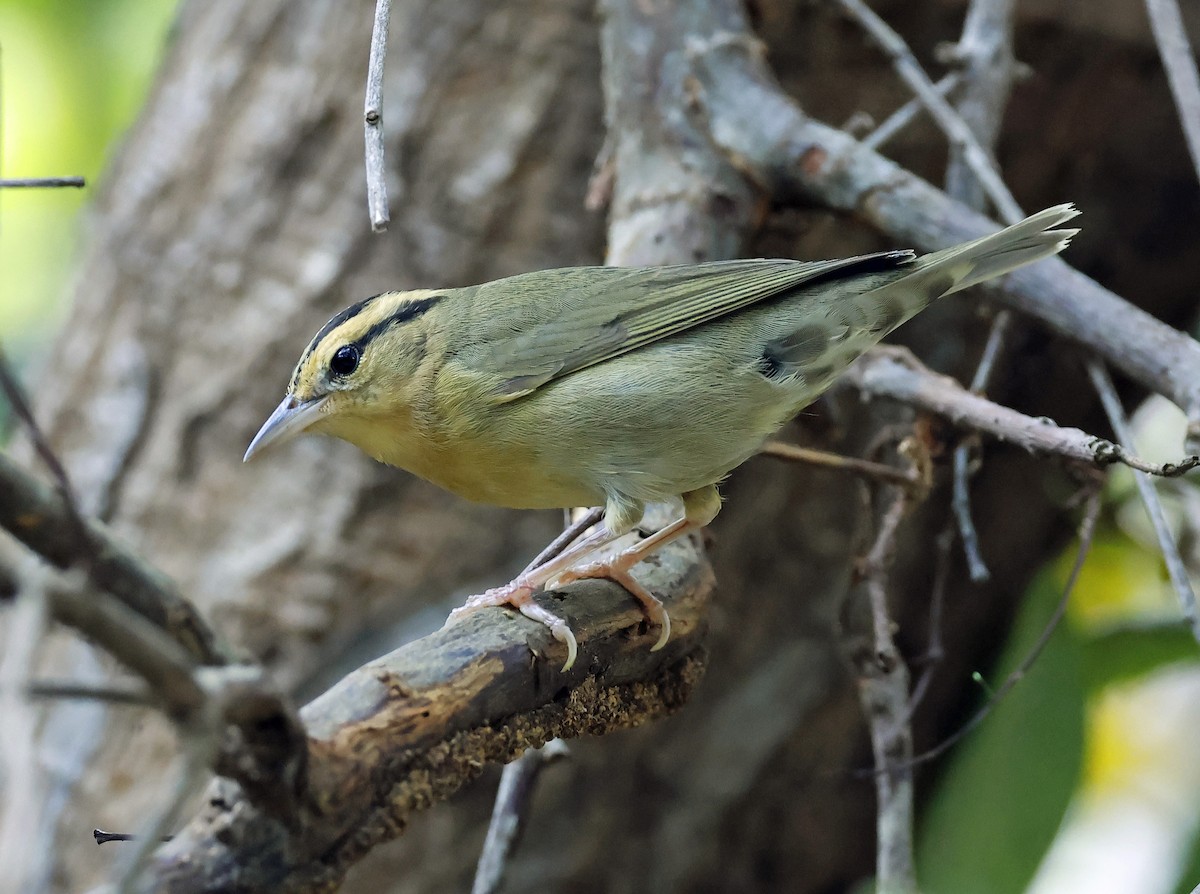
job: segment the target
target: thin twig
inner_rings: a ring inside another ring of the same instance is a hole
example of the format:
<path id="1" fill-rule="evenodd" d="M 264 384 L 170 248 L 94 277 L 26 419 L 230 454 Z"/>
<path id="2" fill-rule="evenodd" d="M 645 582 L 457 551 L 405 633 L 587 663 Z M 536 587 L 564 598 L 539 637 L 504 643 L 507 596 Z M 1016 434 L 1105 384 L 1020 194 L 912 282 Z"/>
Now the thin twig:
<path id="1" fill-rule="evenodd" d="M 1091 547 L 1101 507 L 1101 496 L 1098 489 L 1088 497 L 1078 534 L 1079 544 L 1076 559 L 1055 609 L 1038 639 L 1018 667 L 1012 671 L 978 711 L 955 732 L 930 749 L 913 757 L 910 763 L 910 768 L 937 759 L 977 727 L 1031 670 L 1063 618 L 1072 593 Z"/>
<path id="2" fill-rule="evenodd" d="M 904 40 L 880 17 L 861 0 L 833 0 L 862 26 L 864 30 L 891 59 L 897 72 L 926 107 L 953 145 L 960 148 L 966 162 L 977 177 L 1000 214 L 1009 223 L 1015 223 L 1025 216 L 1004 184 L 990 155 L 981 146 L 968 126 L 935 87 Z"/>
<path id="3" fill-rule="evenodd" d="M 938 56 L 956 66 L 962 75 L 962 87 L 956 95 L 953 106 L 982 148 L 992 157 L 1016 70 L 1012 46 L 1015 0 L 970 0 L 960 40 Z M 980 212 L 987 210 L 986 195 L 982 183 L 966 158 L 962 147 L 952 145 L 945 179 L 947 193 Z"/>
<path id="4" fill-rule="evenodd" d="M 138 838 L 137 834 L 108 832 L 95 827 L 93 830 L 93 837 L 97 845 L 101 845 L 112 842 L 121 842 L 134 841 Z M 172 840 L 173 836 L 163 836 L 159 841 L 164 842 Z"/>
<path id="5" fill-rule="evenodd" d="M 66 521 L 71 530 L 78 552 L 76 558 L 89 564 L 95 559 L 96 555 L 87 535 L 87 525 L 79 507 L 79 503 L 67 473 L 37 422 L 28 401 L 18 380 L 12 372 L 2 345 L 0 345 L 0 387 L 11 407 L 15 417 L 23 423 L 36 453 L 43 463 L 51 472 L 66 510 Z"/>
<path id="6" fill-rule="evenodd" d="M 917 116 L 926 106 L 915 96 L 895 111 L 872 132 L 862 139 L 862 144 L 876 151 L 915 120 Z M 959 85 L 962 76 L 955 72 L 950 72 L 935 83 L 934 88 L 939 95 L 946 97 Z"/>
<path id="7" fill-rule="evenodd" d="M 529 749 L 518 759 L 506 765 L 503 769 L 485 842 L 479 859 L 471 894 L 496 894 L 501 888 L 509 861 L 520 841 L 538 778 L 545 767 L 570 754 L 563 740 L 555 738 L 540 748 Z"/>
<path id="8" fill-rule="evenodd" d="M 92 683 L 73 681 L 43 679 L 30 681 L 25 688 L 25 695 L 31 699 L 58 700 L 88 700 L 114 704 L 145 706 L 154 704 L 154 700 L 150 692 L 143 686 L 132 684 L 121 685 L 113 683 Z"/>
<path id="9" fill-rule="evenodd" d="M 963 87 L 955 99 L 954 107 L 979 142 L 989 153 L 993 153 L 1015 72 L 1015 61 L 1012 50 L 1014 0 L 971 0 L 964 23 L 962 35 L 950 54 L 962 73 Z M 976 583 L 985 582 L 991 577 L 983 557 L 970 506 L 971 444 L 964 440 L 956 446 L 953 457 L 952 510 L 958 525 L 971 580 Z M 978 211 L 987 211 L 987 198 L 982 183 L 972 170 L 962 147 L 951 145 L 946 177 L 946 189 L 949 194 Z M 982 395 L 986 390 L 1011 322 L 1012 312 L 1004 308 L 994 318 L 984 351 L 970 385 L 971 391 Z"/>
<path id="10" fill-rule="evenodd" d="M 951 378 L 934 373 L 923 366 L 906 350 L 894 347 L 875 347 L 843 373 L 843 381 L 868 395 L 893 399 L 942 416 L 959 426 L 985 433 L 1029 451 L 1058 456 L 1100 467 L 1120 463 L 1152 475 L 1175 477 L 1200 465 L 1200 456 L 1189 456 L 1177 463 L 1153 464 L 1133 454 L 1123 446 L 1070 427 L 1058 426 L 1050 419 L 1030 417 L 971 393 Z"/>
<path id="11" fill-rule="evenodd" d="M 26 178 L 0 178 L 0 188 L 82 188 L 86 186 L 85 178 L 80 176 L 72 176 L 68 177 Z"/>
<path id="12" fill-rule="evenodd" d="M 1145 0 L 1152 29 L 1177 109 L 1193 165 L 1200 177 L 1200 78 L 1177 0 Z"/>
<path id="13" fill-rule="evenodd" d="M 936 539 L 934 582 L 931 589 L 929 608 L 929 638 L 925 653 L 918 662 L 922 667 L 921 675 L 913 688 L 908 709 L 910 719 L 924 699 L 935 672 L 945 655 L 942 639 L 942 621 L 946 590 L 949 578 L 951 552 L 955 536 L 955 526 L 951 521 Z"/>
<path id="14" fill-rule="evenodd" d="M 1143 470 L 1134 470 L 1134 477 L 1137 488 L 1153 527 L 1161 549 L 1170 579 L 1179 599 L 1185 620 L 1192 629 L 1194 635 L 1200 642 L 1200 618 L 1197 613 L 1196 599 L 1186 568 L 1177 548 L 1172 531 L 1153 483 Z M 1101 361 L 1093 359 L 1087 363 L 1088 375 L 1099 396 L 1118 442 L 1130 449 L 1133 445 L 1133 435 L 1108 371 Z"/>
<path id="15" fill-rule="evenodd" d="M 378 232 L 386 230 L 390 219 L 388 204 L 384 152 L 384 139 L 382 99 L 384 60 L 386 56 L 390 10 L 390 0 L 377 0 L 371 40 L 364 112 L 365 132 L 365 158 L 369 214 L 373 231 Z"/>
<path id="16" fill-rule="evenodd" d="M 866 478 L 910 488 L 917 487 L 920 483 L 913 474 L 886 464 L 803 447 L 798 445 L 775 441 L 769 441 L 758 451 L 762 455 L 783 460 L 847 472 Z"/>

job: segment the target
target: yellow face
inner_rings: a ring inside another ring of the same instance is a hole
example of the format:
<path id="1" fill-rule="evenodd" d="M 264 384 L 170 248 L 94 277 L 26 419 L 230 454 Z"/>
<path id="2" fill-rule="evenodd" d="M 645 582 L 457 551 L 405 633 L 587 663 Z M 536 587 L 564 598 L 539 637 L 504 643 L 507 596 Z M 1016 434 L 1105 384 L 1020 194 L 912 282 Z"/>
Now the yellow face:
<path id="1" fill-rule="evenodd" d="M 414 377 L 425 354 L 427 328 L 422 317 L 444 299 L 443 294 L 427 290 L 385 293 L 355 304 L 333 317 L 314 337 L 297 363 L 286 397 L 266 421 L 244 455 L 247 461 L 270 445 L 280 443 L 306 431 L 330 434 L 357 443 L 361 429 L 374 418 L 405 413 Z"/>

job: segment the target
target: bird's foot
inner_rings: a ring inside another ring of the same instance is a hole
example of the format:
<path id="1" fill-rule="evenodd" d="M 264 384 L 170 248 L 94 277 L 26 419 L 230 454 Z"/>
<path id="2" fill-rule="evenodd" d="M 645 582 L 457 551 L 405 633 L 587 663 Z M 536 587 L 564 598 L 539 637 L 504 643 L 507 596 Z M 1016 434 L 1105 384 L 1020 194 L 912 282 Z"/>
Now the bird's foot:
<path id="1" fill-rule="evenodd" d="M 449 623 L 481 608 L 501 606 L 509 606 L 515 608 L 527 617 L 547 627 L 552 635 L 566 646 L 567 657 L 561 671 L 568 671 L 576 661 L 578 650 L 576 638 L 566 621 L 537 604 L 532 597 L 537 588 L 521 578 L 504 586 L 491 589 L 468 598 L 464 605 L 452 611 L 447 619 Z"/>
<path id="2" fill-rule="evenodd" d="M 609 579 L 619 584 L 639 601 L 648 620 L 660 627 L 660 636 L 650 651 L 656 651 L 662 649 L 670 638 L 671 624 L 669 615 L 662 602 L 654 594 L 635 579 L 629 570 L 629 565 L 639 560 L 640 556 L 630 561 L 619 555 L 611 559 L 594 562 L 568 570 L 559 575 L 555 581 L 555 585 L 562 585 L 584 579 Z"/>

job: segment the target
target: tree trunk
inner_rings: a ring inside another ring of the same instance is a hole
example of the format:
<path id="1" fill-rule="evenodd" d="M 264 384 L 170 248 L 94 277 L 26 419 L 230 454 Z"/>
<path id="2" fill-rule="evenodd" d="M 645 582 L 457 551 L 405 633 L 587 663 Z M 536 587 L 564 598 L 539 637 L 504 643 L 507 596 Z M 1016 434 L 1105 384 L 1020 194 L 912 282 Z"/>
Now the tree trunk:
<path id="1" fill-rule="evenodd" d="M 468 504 L 332 440 L 304 439 L 246 467 L 239 460 L 253 432 L 280 398 L 294 362 L 312 333 L 339 308 L 380 290 L 466 284 L 530 269 L 596 262 L 604 255 L 604 217 L 582 207 L 605 134 L 597 24 L 586 0 L 396 0 L 383 91 L 392 224 L 384 235 L 369 232 L 362 168 L 362 99 L 373 3 L 188 0 L 148 105 L 117 158 L 95 207 L 73 308 L 38 387 L 39 412 L 87 504 L 168 573 L 228 639 L 267 666 L 302 698 L 323 690 L 344 670 L 435 627 L 464 594 L 505 580 L 557 530 L 557 514 L 516 513 Z M 873 785 L 852 773 L 870 761 L 858 701 L 837 632 L 838 616 L 869 521 L 852 478 L 755 459 L 733 477 L 712 540 L 718 587 L 707 676 L 682 714 L 650 727 L 571 745 L 573 758 L 545 772 L 524 846 L 510 873 L 510 890 L 839 891 L 872 871 Z M 60 702 L 46 709 L 43 745 L 56 768 L 44 834 L 45 890 L 82 891 L 106 878 L 120 849 L 91 844 L 91 827 L 131 829 L 168 796 L 178 744 L 163 721 L 141 709 Z M 948 658 L 918 721 L 922 743 L 947 730 L 971 685 L 965 675 L 995 650 L 1026 581 L 1070 530 L 1033 482 L 1046 465 L 997 449 L 975 486 L 975 507 L 994 580 L 972 589 L 955 563 L 944 635 Z M 763 30 L 782 80 L 816 113 L 838 122 L 860 105 L 884 114 L 907 98 L 844 25 L 783 1 L 762 4 Z M 345 891 L 465 891 L 482 838 L 494 787 L 491 773 L 448 805 L 434 809 L 352 871 Z M 1062 127 L 1052 156 L 1018 144 L 1001 152 L 1017 194 L 1029 207 L 1099 193 L 1114 215 L 1155 213 L 1129 182 L 1108 199 L 1086 173 L 1061 170 L 1088 137 Z M 910 654 L 922 648 L 935 533 L 945 523 L 944 487 L 906 525 L 893 597 Z M 1083 91 L 1112 72 L 1071 67 L 1092 51 L 1080 37 L 1066 50 L 1042 26 L 1023 51 L 1042 79 L 1016 96 L 1008 134 L 1042 125 L 1048 92 Z M 775 215 L 750 253 L 833 257 L 882 244 L 853 224 L 812 213 Z M 910 411 L 838 398 L 804 416 L 792 434 L 817 445 L 860 454 L 882 423 L 912 418 Z M 993 396 L 1077 425 L 1078 387 L 1052 349 L 1006 377 Z M 940 369 L 969 369 L 983 327 L 965 300 L 916 320 L 904 337 Z M 77 638 L 61 636 L 44 659 L 55 675 L 90 679 L 118 671 Z M 1189 314 L 1188 294 L 1163 271 L 1195 263 L 1195 249 L 1179 245 L 1157 261 L 1156 312 Z M 934 175 L 945 166 L 938 137 L 919 127 L 897 147 L 902 161 Z M 954 11 L 909 12 L 897 3 L 888 14 L 934 37 L 954 38 Z M 1102 214 L 1088 218 L 1077 264 L 1098 256 L 1112 235 Z M 1129 109 L 1133 128 L 1170 108 Z M 1152 49 L 1124 48 L 1130 70 Z M 851 97 L 829 80 L 865 85 Z M 1096 162 L 1120 162 L 1122 146 Z"/>

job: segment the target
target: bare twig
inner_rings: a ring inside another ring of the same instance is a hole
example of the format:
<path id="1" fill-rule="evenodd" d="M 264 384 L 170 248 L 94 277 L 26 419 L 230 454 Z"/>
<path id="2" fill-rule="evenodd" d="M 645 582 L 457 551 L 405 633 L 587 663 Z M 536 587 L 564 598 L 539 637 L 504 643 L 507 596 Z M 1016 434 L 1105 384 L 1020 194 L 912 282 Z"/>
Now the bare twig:
<path id="1" fill-rule="evenodd" d="M 955 99 L 954 106 L 983 148 L 993 153 L 1015 72 L 1015 61 L 1012 50 L 1014 0 L 971 0 L 960 39 L 947 55 L 961 69 L 963 87 Z M 957 521 L 972 582 L 983 583 L 990 576 L 982 555 L 970 508 L 970 443 L 962 442 L 954 449 L 952 510 Z M 987 197 L 982 184 L 968 163 L 962 147 L 952 145 L 946 178 L 946 189 L 951 196 L 980 211 L 986 210 Z M 993 322 L 983 354 L 971 383 L 971 391 L 981 394 L 985 391 L 1011 321 L 1011 311 L 1001 310 Z"/>
<path id="2" fill-rule="evenodd" d="M 1200 78 L 1177 0 L 1145 0 L 1151 25 L 1176 106 L 1193 165 L 1200 177 Z"/>
<path id="3" fill-rule="evenodd" d="M 982 554 L 970 507 L 971 445 L 968 441 L 956 445 L 953 457 L 953 485 L 952 510 L 959 528 L 971 580 L 976 583 L 985 582 L 991 577 Z M 970 388 L 973 393 L 982 395 L 986 390 L 1012 320 L 1012 312 L 1003 308 L 995 317 L 981 359 L 973 377 Z"/>
<path id="4" fill-rule="evenodd" d="M 471 894 L 495 894 L 501 889 L 509 861 L 522 836 L 527 815 L 538 778 L 545 767 L 568 755 L 568 749 L 561 739 L 553 739 L 540 748 L 529 749 L 521 757 L 504 766 L 486 838 L 478 863 Z"/>
<path id="5" fill-rule="evenodd" d="M 875 150 L 879 149 L 910 124 L 925 107 L 919 98 L 914 97 L 899 108 L 862 140 L 863 145 Z M 944 76 L 933 85 L 939 95 L 946 97 L 956 88 L 961 79 L 959 73 L 953 72 Z"/>
<path id="6" fill-rule="evenodd" d="M 377 0 L 371 40 L 364 113 L 365 131 L 365 156 L 369 214 L 372 228 L 376 232 L 386 230 L 390 219 L 386 181 L 382 97 L 384 63 L 386 55 L 390 14 L 390 0 Z"/>
<path id="7" fill-rule="evenodd" d="M 1134 477 L 1137 488 L 1158 540 L 1170 579 L 1179 599 L 1184 618 L 1200 642 L 1200 618 L 1197 613 L 1195 594 L 1154 484 L 1143 470 L 1134 470 Z M 1087 364 L 1088 375 L 1099 396 L 1118 442 L 1130 449 L 1133 445 L 1133 435 L 1108 371 L 1100 361 L 1090 360 Z"/>
<path id="8" fill-rule="evenodd" d="M 769 441 L 758 451 L 762 455 L 783 460 L 846 472 L 866 478 L 910 488 L 917 487 L 920 483 L 914 474 L 883 463 L 807 448 L 797 445 L 776 441 Z"/>
<path id="9" fill-rule="evenodd" d="M 937 759 L 977 727 L 1030 671 L 1046 646 L 1065 614 L 1069 600 L 1091 547 L 1101 507 L 1100 494 L 1098 488 L 1088 498 L 1078 532 L 1079 544 L 1076 559 L 1057 605 L 1040 636 L 1023 660 L 991 695 L 983 706 L 961 727 L 934 747 L 913 757 L 910 763 L 913 767 Z"/>
<path id="10" fill-rule="evenodd" d="M 905 42 L 888 24 L 861 0 L 833 0 L 863 27 L 865 31 L 890 58 L 897 72 L 927 108 L 939 126 L 946 134 L 952 145 L 962 152 L 963 158 L 1003 217 L 1012 223 L 1025 216 L 1003 182 L 989 153 L 981 146 L 969 127 L 938 91 Z"/>
<path id="11" fill-rule="evenodd" d="M 951 552 L 955 536 L 955 526 L 951 521 L 936 539 L 936 550 L 934 580 L 931 590 L 929 608 L 929 638 L 925 653 L 918 661 L 922 669 L 909 701 L 909 720 L 922 702 L 938 666 L 945 656 L 942 640 L 942 620 L 946 589 L 949 578 Z"/>
<path id="12" fill-rule="evenodd" d="M 30 178 L 0 178 L 0 188 L 82 188 L 86 186 L 85 178 L 78 176 L 68 177 Z"/>
<path id="13" fill-rule="evenodd" d="M 68 475 L 34 417 L 31 407 L 16 377 L 12 372 L 2 345 L 0 348 L 0 386 L 16 417 L 25 427 L 37 455 L 50 471 L 54 479 L 66 510 L 66 522 L 75 541 L 76 559 L 91 564 L 96 557 L 86 533 L 86 525 Z"/>
<path id="14" fill-rule="evenodd" d="M 1200 457 L 1193 456 L 1173 464 L 1156 465 L 1136 456 L 1120 445 L 1073 428 L 1058 426 L 1050 419 L 1030 417 L 969 392 L 951 378 L 934 373 L 923 366 L 903 348 L 881 347 L 868 352 L 844 374 L 843 380 L 868 395 L 893 399 L 935 413 L 962 427 L 984 433 L 1032 452 L 1058 456 L 1102 467 L 1116 462 L 1151 474 L 1173 477 L 1200 465 Z"/>
<path id="15" fill-rule="evenodd" d="M 962 76 L 962 86 L 954 99 L 954 108 L 984 150 L 992 157 L 1016 70 L 1012 48 L 1014 0 L 971 0 L 959 41 L 942 54 L 943 60 L 956 65 Z M 946 177 L 947 193 L 979 211 L 986 211 L 986 194 L 976 172 L 968 161 L 962 146 L 952 145 Z M 1003 217 L 1006 212 L 1002 206 L 997 206 Z"/>
<path id="16" fill-rule="evenodd" d="M 761 57 L 740 6 L 729 0 L 706 0 L 721 18 L 721 35 L 699 43 L 689 52 L 695 84 L 689 101 L 707 121 L 706 137 L 727 152 L 777 203 L 815 203 L 857 215 L 893 239 L 929 252 L 997 231 L 994 223 L 948 197 L 944 192 L 838 130 L 809 118 L 780 88 Z M 1130 304 L 1058 259 L 1045 259 L 989 284 L 1006 305 L 1035 317 L 1055 331 L 1094 350 L 1143 385 L 1173 400 L 1189 417 L 1187 451 L 1200 453 L 1200 344 Z"/>
<path id="17" fill-rule="evenodd" d="M 145 706 L 155 703 L 152 694 L 143 686 L 130 684 L 124 685 L 112 683 L 94 683 L 40 679 L 30 681 L 25 688 L 25 695 L 31 699 L 58 700 L 90 700 L 113 704 Z"/>

